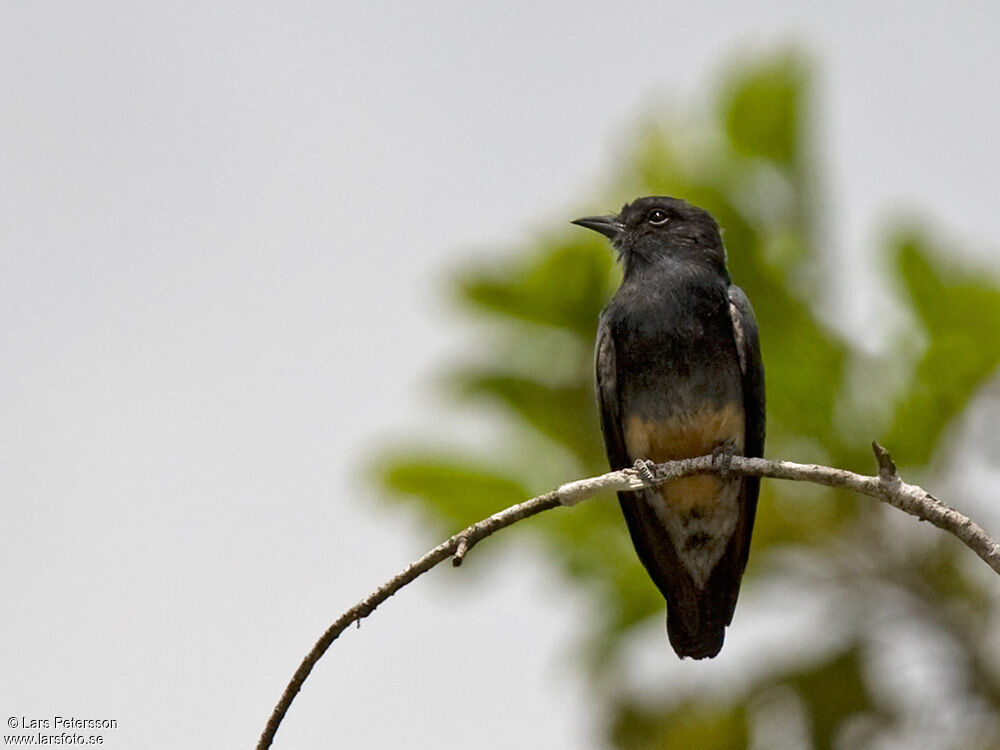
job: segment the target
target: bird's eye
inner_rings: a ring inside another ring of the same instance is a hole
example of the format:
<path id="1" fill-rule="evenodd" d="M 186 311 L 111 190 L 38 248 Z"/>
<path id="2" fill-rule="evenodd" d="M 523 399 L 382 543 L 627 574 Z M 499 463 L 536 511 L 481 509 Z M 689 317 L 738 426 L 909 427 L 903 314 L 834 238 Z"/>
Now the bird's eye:
<path id="1" fill-rule="evenodd" d="M 650 224 L 657 225 L 663 225 L 669 220 L 669 216 L 665 210 L 657 208 L 650 211 L 647 219 Z"/>

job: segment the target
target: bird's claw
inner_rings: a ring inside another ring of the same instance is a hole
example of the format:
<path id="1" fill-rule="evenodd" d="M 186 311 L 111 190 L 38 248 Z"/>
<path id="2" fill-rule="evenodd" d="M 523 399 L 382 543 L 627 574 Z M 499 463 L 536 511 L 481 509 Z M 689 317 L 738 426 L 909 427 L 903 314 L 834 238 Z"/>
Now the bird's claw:
<path id="1" fill-rule="evenodd" d="M 646 459 L 637 459 L 634 463 L 633 467 L 641 479 L 650 485 L 655 484 L 655 469 L 656 465 L 653 461 Z"/>
<path id="2" fill-rule="evenodd" d="M 720 478 L 724 480 L 727 478 L 729 472 L 732 459 L 735 454 L 735 446 L 730 440 L 716 446 L 712 453 L 713 457 L 713 463 L 718 464 Z"/>

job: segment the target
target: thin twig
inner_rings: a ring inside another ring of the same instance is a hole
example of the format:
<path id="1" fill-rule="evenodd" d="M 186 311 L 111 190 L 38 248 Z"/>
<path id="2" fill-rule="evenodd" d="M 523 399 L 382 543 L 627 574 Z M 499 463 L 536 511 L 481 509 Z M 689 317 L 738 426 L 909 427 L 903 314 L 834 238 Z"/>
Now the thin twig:
<path id="1" fill-rule="evenodd" d="M 277 729 L 312 669 L 337 637 L 353 622 L 358 622 L 398 590 L 449 557 L 457 566 L 476 543 L 497 531 L 529 517 L 561 505 L 571 506 L 597 495 L 619 491 L 636 490 L 692 475 L 718 474 L 722 468 L 711 454 L 700 457 L 667 462 L 652 467 L 630 468 L 565 484 L 557 489 L 501 511 L 459 532 L 421 557 L 342 615 L 332 624 L 302 661 L 277 704 L 258 742 L 257 750 L 270 748 Z M 729 475 L 754 476 L 807 482 L 850 490 L 885 502 L 956 536 L 1000 575 L 1000 545 L 977 524 L 917 486 L 902 481 L 888 452 L 874 441 L 873 448 L 879 469 L 877 476 L 867 476 L 827 466 L 733 456 L 728 468 Z"/>
<path id="2" fill-rule="evenodd" d="M 464 533 L 461 533 L 456 536 L 458 536 L 458 540 L 452 561 L 453 566 L 458 567 L 462 564 L 465 554 L 470 550 L 470 541 L 468 535 Z"/>
<path id="3" fill-rule="evenodd" d="M 501 511 L 469 527 L 448 539 L 411 564 L 364 599 L 341 615 L 326 631 L 303 660 L 291 679 L 273 712 L 257 745 L 258 750 L 265 750 L 270 747 L 277 729 L 298 692 L 314 666 L 337 637 L 354 622 L 358 623 L 379 605 L 401 588 L 449 557 L 461 550 L 463 555 L 478 541 L 511 524 L 560 505 L 560 497 L 553 491 Z"/>

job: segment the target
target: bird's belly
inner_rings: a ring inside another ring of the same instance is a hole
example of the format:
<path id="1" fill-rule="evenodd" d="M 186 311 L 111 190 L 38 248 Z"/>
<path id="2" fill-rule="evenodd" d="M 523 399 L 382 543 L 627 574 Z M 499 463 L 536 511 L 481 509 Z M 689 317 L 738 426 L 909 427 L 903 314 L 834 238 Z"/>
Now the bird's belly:
<path id="1" fill-rule="evenodd" d="M 668 534 L 681 560 L 698 586 L 702 588 L 721 557 L 738 521 L 741 480 L 735 477 L 724 480 L 717 476 L 695 476 L 668 481 L 658 488 L 644 490 L 644 498 L 652 507 Z M 634 459 L 645 459 L 660 462 L 710 454 L 718 447 L 729 443 L 737 456 L 744 452 L 745 424 L 743 405 L 733 401 L 722 405 L 706 402 L 699 407 L 674 414 L 647 419 L 633 414 L 626 420 L 624 434 L 628 454 Z"/>
<path id="2" fill-rule="evenodd" d="M 646 459 L 658 462 L 701 456 L 712 453 L 719 446 L 731 444 L 734 454 L 742 454 L 745 440 L 745 422 L 743 405 L 733 400 L 722 405 L 706 402 L 694 408 L 662 416 L 647 418 L 633 414 L 626 420 L 624 435 L 627 453 L 634 459 Z M 666 486 L 677 488 L 675 502 L 682 504 L 697 504 L 701 499 L 710 500 L 710 489 L 719 483 L 717 477 L 707 476 L 674 480 Z M 689 488 L 691 492 L 680 492 L 681 487 Z"/>

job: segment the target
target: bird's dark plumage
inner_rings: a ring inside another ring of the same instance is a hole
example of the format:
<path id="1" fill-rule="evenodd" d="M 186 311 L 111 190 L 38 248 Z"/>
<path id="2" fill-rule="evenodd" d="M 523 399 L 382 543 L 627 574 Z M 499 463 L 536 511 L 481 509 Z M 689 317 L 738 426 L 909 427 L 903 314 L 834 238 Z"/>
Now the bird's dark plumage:
<path id="1" fill-rule="evenodd" d="M 619 215 L 584 218 L 573 222 L 611 238 L 624 267 L 623 283 L 600 317 L 595 354 L 597 395 L 608 458 L 613 469 L 631 467 L 636 460 L 664 461 L 708 454 L 762 456 L 765 428 L 763 372 L 756 321 L 744 291 L 730 282 L 718 224 L 707 212 L 673 197 L 646 197 L 625 205 Z M 759 489 L 758 478 L 702 476 L 673 480 L 654 490 L 619 493 L 620 504 L 639 557 L 667 602 L 669 639 L 678 656 L 714 657 L 722 647 L 725 628 L 730 624 L 748 554 Z"/>

